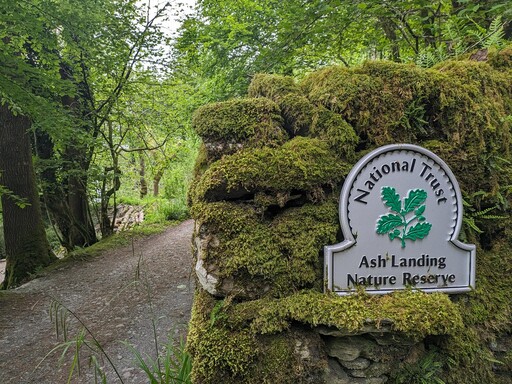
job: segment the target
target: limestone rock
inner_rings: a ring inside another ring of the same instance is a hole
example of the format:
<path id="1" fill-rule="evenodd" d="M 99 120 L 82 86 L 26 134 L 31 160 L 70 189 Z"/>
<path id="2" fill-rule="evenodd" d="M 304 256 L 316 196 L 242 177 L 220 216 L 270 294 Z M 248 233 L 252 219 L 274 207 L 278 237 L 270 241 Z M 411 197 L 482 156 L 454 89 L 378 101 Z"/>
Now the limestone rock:
<path id="1" fill-rule="evenodd" d="M 369 367 L 371 363 L 368 359 L 366 359 L 359 357 L 354 360 L 350 361 L 340 361 L 340 363 L 344 368 L 352 370 L 363 370 Z"/>

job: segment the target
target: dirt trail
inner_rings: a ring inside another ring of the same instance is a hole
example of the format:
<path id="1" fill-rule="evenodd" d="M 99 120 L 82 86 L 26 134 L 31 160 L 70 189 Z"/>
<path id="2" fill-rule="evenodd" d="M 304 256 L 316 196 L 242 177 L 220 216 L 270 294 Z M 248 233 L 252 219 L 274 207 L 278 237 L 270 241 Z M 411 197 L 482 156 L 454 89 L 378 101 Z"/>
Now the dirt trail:
<path id="1" fill-rule="evenodd" d="M 185 335 L 191 308 L 194 284 L 191 274 L 192 257 L 190 250 L 190 242 L 194 221 L 189 220 L 160 234 L 135 240 L 132 245 L 106 252 L 102 255 L 87 261 L 71 263 L 0 297 L 0 384 L 20 384 L 24 383 L 55 384 L 66 383 L 73 352 L 68 352 L 65 364 L 59 364 L 60 352 L 50 354 L 39 367 L 35 369 L 45 355 L 59 343 L 49 315 L 52 298 L 59 300 L 76 314 L 87 326 L 103 346 L 114 363 L 125 384 L 148 383 L 147 377 L 136 367 L 133 354 L 119 341 L 124 340 L 135 346 L 138 351 L 155 357 L 155 349 L 152 326 L 152 318 L 156 323 L 160 347 L 166 343 L 169 334 L 174 338 Z M 72 383 L 95 383 L 91 370 L 87 369 L 88 361 L 84 353 L 83 369 L 80 377 L 74 377 Z M 108 383 L 120 383 L 106 363 Z M 70 315 L 70 334 L 74 335 L 79 327 Z"/>

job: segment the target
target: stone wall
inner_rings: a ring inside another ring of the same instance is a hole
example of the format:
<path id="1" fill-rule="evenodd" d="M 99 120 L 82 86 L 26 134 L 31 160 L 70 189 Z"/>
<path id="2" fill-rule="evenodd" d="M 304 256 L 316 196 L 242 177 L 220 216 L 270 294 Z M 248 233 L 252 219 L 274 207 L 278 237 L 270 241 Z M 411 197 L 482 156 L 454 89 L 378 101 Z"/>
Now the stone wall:
<path id="1" fill-rule="evenodd" d="M 462 60 L 443 63 L 429 70 L 387 62 L 370 62 L 353 69 L 330 67 L 311 74 L 298 83 L 291 78 L 274 75 L 256 75 L 249 89 L 248 97 L 204 106 L 197 111 L 192 122 L 203 141 L 189 198 L 196 224 L 193 243 L 198 283 L 189 334 L 188 347 L 193 357 L 193 383 L 465 383 L 511 383 L 512 269 L 510 208 L 512 201 L 512 157 L 510 153 L 512 114 L 512 48 L 484 53 L 485 61 Z M 342 298 L 323 290 L 323 246 L 342 242 L 338 216 L 338 199 L 342 183 L 355 161 L 378 146 L 399 142 L 417 144 L 433 151 L 446 161 L 458 179 L 466 205 L 462 241 L 477 244 L 477 290 L 465 295 L 425 294 L 411 289 L 389 295 L 369 296 L 362 291 Z"/>

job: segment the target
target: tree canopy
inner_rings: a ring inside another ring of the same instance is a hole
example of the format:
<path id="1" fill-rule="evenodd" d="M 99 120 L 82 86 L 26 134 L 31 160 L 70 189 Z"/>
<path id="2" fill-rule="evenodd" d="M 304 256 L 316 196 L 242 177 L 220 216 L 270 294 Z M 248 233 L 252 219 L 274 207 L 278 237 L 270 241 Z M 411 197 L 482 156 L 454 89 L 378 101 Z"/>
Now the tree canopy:
<path id="1" fill-rule="evenodd" d="M 220 98 L 243 94 L 252 76 L 260 71 L 290 75 L 301 75 L 313 69 L 332 64 L 351 66 L 367 59 L 385 59 L 430 65 L 451 55 L 458 55 L 489 44 L 498 44 L 500 39 L 511 36 L 510 20 L 512 12 L 507 1 L 494 0 L 475 4 L 469 1 L 440 1 L 412 0 L 399 1 L 293 0 L 288 1 L 260 0 L 232 0 L 220 1 L 200 0 L 197 4 L 197 13 L 184 21 L 177 49 L 187 66 L 197 68 L 199 73 L 212 81 Z"/>

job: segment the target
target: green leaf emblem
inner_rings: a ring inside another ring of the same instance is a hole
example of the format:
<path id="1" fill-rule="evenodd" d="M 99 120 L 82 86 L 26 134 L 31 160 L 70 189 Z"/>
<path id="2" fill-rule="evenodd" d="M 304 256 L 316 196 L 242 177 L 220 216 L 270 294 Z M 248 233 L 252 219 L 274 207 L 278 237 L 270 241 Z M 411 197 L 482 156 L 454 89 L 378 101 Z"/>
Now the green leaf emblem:
<path id="1" fill-rule="evenodd" d="M 389 215 L 384 215 L 379 218 L 377 225 L 377 233 L 382 234 L 388 233 L 389 231 L 402 225 L 402 219 L 399 215 L 393 214 L 387 214 Z"/>
<path id="2" fill-rule="evenodd" d="M 411 212 L 417 208 L 425 201 L 427 197 L 427 193 L 424 190 L 420 189 L 416 189 L 410 191 L 404 202 L 404 212 L 407 213 Z"/>
<path id="3" fill-rule="evenodd" d="M 432 225 L 429 223 L 417 223 L 417 224 L 411 227 L 410 227 L 405 236 L 406 240 L 407 239 L 413 240 L 422 239 L 427 236 L 430 230 Z"/>
<path id="4" fill-rule="evenodd" d="M 382 188 L 381 195 L 384 202 L 392 211 L 396 212 L 400 212 L 402 203 L 401 202 L 400 197 L 396 192 L 395 188 L 385 186 L 385 187 Z"/>
<path id="5" fill-rule="evenodd" d="M 425 238 L 429 234 L 432 224 L 428 223 L 424 215 L 426 208 L 425 202 L 427 198 L 427 192 L 421 189 L 410 190 L 402 205 L 402 201 L 399 195 L 393 187 L 384 186 L 381 190 L 381 197 L 383 202 L 393 213 L 384 214 L 380 216 L 377 222 L 376 231 L 379 234 L 388 234 L 390 240 L 399 239 L 403 249 L 406 245 L 406 240 L 414 241 Z"/>

